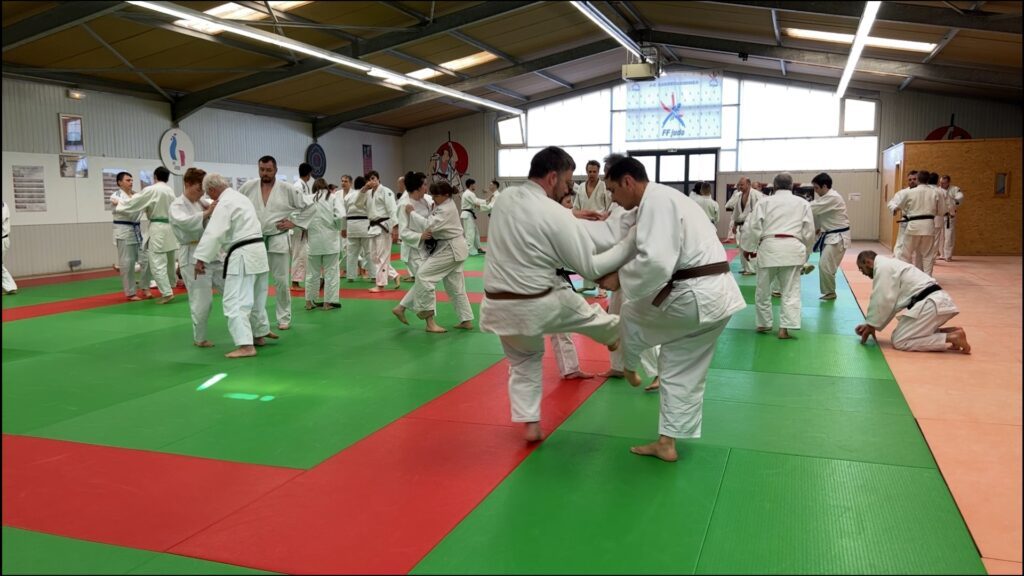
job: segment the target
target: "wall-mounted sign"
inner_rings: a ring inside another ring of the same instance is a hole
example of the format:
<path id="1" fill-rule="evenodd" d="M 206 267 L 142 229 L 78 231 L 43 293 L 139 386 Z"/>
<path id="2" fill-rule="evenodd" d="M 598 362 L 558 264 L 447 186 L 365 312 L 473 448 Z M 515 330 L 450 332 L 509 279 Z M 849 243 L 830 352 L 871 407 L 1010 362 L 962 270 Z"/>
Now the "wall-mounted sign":
<path id="1" fill-rule="evenodd" d="M 311 175 L 314 179 L 323 177 L 326 172 L 327 163 L 325 151 L 319 144 L 313 143 L 308 146 L 306 152 L 306 162 L 312 166 L 312 171 Z"/>
<path id="2" fill-rule="evenodd" d="M 188 168 L 193 166 L 195 161 L 195 149 L 189 136 L 179 128 L 173 128 L 166 131 L 161 138 L 159 147 L 160 157 L 163 164 L 172 174 L 183 175 Z"/>
<path id="3" fill-rule="evenodd" d="M 667 140 L 700 139 L 718 138 L 721 134 L 722 76 L 718 71 L 672 72 L 653 81 L 627 84 L 627 105 L 626 142 L 636 142 Z"/>

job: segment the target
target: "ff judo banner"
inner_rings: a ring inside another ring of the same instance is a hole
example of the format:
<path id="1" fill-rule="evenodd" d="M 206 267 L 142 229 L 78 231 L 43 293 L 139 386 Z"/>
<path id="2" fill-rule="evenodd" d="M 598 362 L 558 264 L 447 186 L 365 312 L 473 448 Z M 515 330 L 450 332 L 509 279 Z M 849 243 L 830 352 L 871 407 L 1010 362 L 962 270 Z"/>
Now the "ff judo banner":
<path id="1" fill-rule="evenodd" d="M 627 87 L 627 109 L 626 142 L 696 139 L 712 139 L 721 137 L 722 75 L 719 71 L 672 72 L 654 81 L 630 83 Z"/>

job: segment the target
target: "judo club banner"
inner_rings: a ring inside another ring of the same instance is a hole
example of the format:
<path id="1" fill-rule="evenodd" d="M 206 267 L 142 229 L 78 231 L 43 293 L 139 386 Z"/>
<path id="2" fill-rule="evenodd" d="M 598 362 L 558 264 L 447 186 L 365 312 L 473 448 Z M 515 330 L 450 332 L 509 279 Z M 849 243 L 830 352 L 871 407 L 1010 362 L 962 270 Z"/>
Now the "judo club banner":
<path id="1" fill-rule="evenodd" d="M 440 145 L 436 151 L 432 154 L 428 162 L 428 175 L 431 183 L 437 183 L 443 181 L 448 182 L 460 193 L 463 189 L 463 176 L 467 173 L 469 166 L 469 155 L 464 146 L 457 142 L 451 140 L 449 132 L 449 139 Z"/>
<path id="2" fill-rule="evenodd" d="M 183 175 L 188 168 L 194 165 L 195 159 L 195 149 L 191 140 L 186 133 L 176 127 L 166 131 L 162 136 L 159 146 L 160 156 L 162 163 L 172 174 Z"/>
<path id="3" fill-rule="evenodd" d="M 672 72 L 654 81 L 627 84 L 627 109 L 626 142 L 717 138 L 721 137 L 722 105 L 722 74 L 718 71 Z"/>

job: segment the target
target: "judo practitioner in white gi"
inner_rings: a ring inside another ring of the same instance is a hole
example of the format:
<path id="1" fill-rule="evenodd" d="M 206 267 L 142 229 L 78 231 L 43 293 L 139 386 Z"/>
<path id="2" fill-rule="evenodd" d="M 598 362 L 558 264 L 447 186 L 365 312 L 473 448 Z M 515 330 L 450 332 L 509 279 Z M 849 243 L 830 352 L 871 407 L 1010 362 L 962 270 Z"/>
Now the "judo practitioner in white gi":
<path id="1" fill-rule="evenodd" d="M 194 277 L 209 273 L 207 264 L 218 260 L 221 253 L 225 253 L 222 275 L 224 282 L 222 303 L 229 330 L 236 348 L 224 356 L 231 358 L 256 356 L 255 346 L 264 346 L 266 338 L 277 339 L 277 335 L 271 331 L 266 310 L 269 265 L 263 233 L 265 229 L 251 200 L 230 188 L 227 179 L 218 174 L 207 174 L 203 180 L 203 190 L 216 204 L 195 252 Z"/>
<path id="2" fill-rule="evenodd" d="M 312 198 L 312 204 L 303 211 L 298 217 L 300 225 L 307 230 L 308 244 L 304 283 L 306 310 L 314 310 L 322 279 L 324 284 L 323 309 L 340 308 L 340 295 L 339 255 L 341 248 L 341 231 L 345 217 L 345 205 L 340 192 L 329 190 L 326 180 L 319 178 L 314 182 Z"/>
<path id="3" fill-rule="evenodd" d="M 427 256 L 422 249 L 424 241 L 423 234 L 426 228 L 434 208 L 434 201 L 428 193 L 427 177 L 424 173 L 410 171 L 401 180 L 406 189 L 406 193 L 398 201 L 396 211 L 401 247 L 400 255 L 409 270 L 409 279 L 414 280 L 418 270 Z M 405 209 L 407 205 L 413 205 L 413 211 L 407 213 Z"/>
<path id="4" fill-rule="evenodd" d="M 154 183 L 125 201 L 117 201 L 112 195 L 111 202 L 114 206 L 114 218 L 129 217 L 145 213 L 150 223 L 144 242 L 150 271 L 162 296 L 157 302 L 164 305 L 174 299 L 173 287 L 177 282 L 175 275 L 175 253 L 178 248 L 178 243 L 169 221 L 169 207 L 176 197 L 173 190 L 167 183 L 171 174 L 167 168 L 160 166 L 154 170 Z M 145 273 L 142 281 L 147 280 Z"/>
<path id="5" fill-rule="evenodd" d="M 935 258 L 935 241 L 934 232 L 936 215 L 944 208 L 944 201 L 940 206 L 940 194 L 938 189 L 927 184 L 931 173 L 921 169 L 917 174 L 918 185 L 904 193 L 896 203 L 896 208 L 900 210 L 907 223 L 902 250 L 897 256 L 900 260 L 916 265 L 924 272 L 931 276 Z"/>
<path id="6" fill-rule="evenodd" d="M 375 272 L 375 286 L 368 291 L 376 293 L 383 291 L 389 286 L 389 280 L 393 281 L 395 289 L 401 288 L 398 272 L 391 266 L 391 247 L 394 239 L 396 200 L 394 192 L 380 183 L 380 177 L 378 171 L 370 171 L 365 176 L 365 182 L 361 191 L 368 194 L 367 209 L 370 256 Z"/>
<path id="7" fill-rule="evenodd" d="M 789 330 L 801 328 L 801 308 L 800 275 L 809 269 L 804 267 L 815 240 L 813 216 L 808 202 L 792 193 L 792 176 L 784 171 L 774 178 L 774 194 L 761 199 L 746 222 L 750 234 L 744 234 L 742 249 L 751 257 L 755 255 L 758 260 L 756 300 L 757 332 L 770 332 L 774 323 L 771 298 L 772 284 L 777 282 L 781 293 L 780 328 L 778 334 L 779 339 L 790 339 Z"/>
<path id="8" fill-rule="evenodd" d="M 819 281 L 822 300 L 836 300 L 836 274 L 840 263 L 851 241 L 850 225 L 845 202 L 841 195 L 832 188 L 832 178 L 824 172 L 815 176 L 812 181 L 815 198 L 810 205 L 818 237 L 813 250 L 821 253 L 819 261 Z"/>
<path id="9" fill-rule="evenodd" d="M 472 179 L 466 179 L 466 188 L 461 195 L 461 218 L 467 244 L 469 248 L 469 255 L 474 256 L 485 253 L 481 246 L 480 236 L 477 224 L 478 213 L 486 211 L 489 207 L 488 201 L 476 196 L 476 181 Z"/>
<path id="10" fill-rule="evenodd" d="M 529 441 L 541 440 L 542 360 L 545 348 L 544 335 L 568 332 L 580 333 L 612 348 L 618 347 L 618 317 L 607 313 L 598 305 L 588 305 L 584 298 L 572 290 L 555 272 L 560 268 L 573 270 L 585 278 L 596 279 L 621 267 L 633 254 L 632 236 L 604 253 L 595 255 L 595 245 L 581 222 L 558 204 L 575 167 L 572 158 L 561 148 L 547 147 L 532 158 L 528 182 L 504 191 L 495 205 L 489 235 L 490 247 L 484 273 L 485 297 L 481 305 L 481 329 L 499 336 L 510 364 L 509 390 L 512 421 L 526 423 L 525 437 Z"/>
<path id="11" fill-rule="evenodd" d="M 939 185 L 946 195 L 948 217 L 947 215 L 944 221 L 945 237 L 941 257 L 948 262 L 952 262 L 955 243 L 955 238 L 956 220 L 957 212 L 962 204 L 965 196 L 959 187 L 951 184 L 951 179 L 949 175 L 945 175 L 941 177 Z"/>
<path id="12" fill-rule="evenodd" d="M 279 330 L 286 330 L 290 328 L 291 318 L 291 301 L 289 262 L 290 254 L 289 231 L 296 226 L 291 219 L 294 214 L 302 210 L 312 202 L 311 196 L 305 196 L 291 184 L 277 180 L 277 160 L 271 156 L 264 156 L 258 160 L 259 179 L 246 181 L 238 192 L 248 198 L 252 203 L 261 222 L 270 269 L 270 273 L 276 293 L 276 317 Z"/>
<path id="13" fill-rule="evenodd" d="M 577 215 L 580 211 L 606 214 L 613 203 L 604 181 L 599 178 L 600 164 L 595 160 L 589 160 L 586 165 L 587 180 L 575 185 L 572 208 Z M 591 280 L 584 279 L 582 289 L 586 291 L 597 289 L 597 297 L 602 298 L 606 297 L 606 293 Z"/>
<path id="14" fill-rule="evenodd" d="M 399 305 L 391 311 L 401 321 L 407 324 L 404 314 L 406 307 L 417 311 L 417 316 L 425 321 L 427 333 L 443 333 L 448 331 L 435 322 L 436 296 L 435 287 L 438 282 L 442 282 L 459 318 L 457 329 L 469 330 L 473 328 L 473 314 L 465 288 L 463 269 L 468 252 L 460 218 L 453 198 L 456 192 L 449 183 L 443 181 L 430 185 L 430 193 L 435 203 L 434 210 L 421 236 L 424 241 L 421 249 L 426 253 L 424 261 L 417 272 L 414 286 Z M 410 203 L 404 207 L 405 216 L 413 216 L 416 208 Z"/>
<path id="15" fill-rule="evenodd" d="M 10 246 L 10 211 L 4 200 L 2 207 L 2 255 L 3 259 L 2 268 L 2 286 L 3 294 L 8 295 L 16 294 L 18 288 L 16 283 L 12 276 L 6 268 L 6 255 Z"/>
<path id="16" fill-rule="evenodd" d="M 895 214 L 902 200 L 910 190 L 918 186 L 918 171 L 914 170 L 909 173 L 907 177 L 907 187 L 896 192 L 893 196 L 887 203 L 887 207 L 891 213 Z M 896 241 L 894 242 L 893 255 L 898 258 L 903 251 L 903 247 L 906 240 L 906 232 L 907 222 L 903 214 L 898 221 L 898 229 Z"/>
<path id="17" fill-rule="evenodd" d="M 298 283 L 304 281 L 306 274 L 306 267 L 308 251 L 308 230 L 300 228 L 290 230 L 291 273 L 292 287 L 299 288 Z M 299 176 L 292 185 L 304 196 L 311 196 L 315 193 L 313 189 L 314 181 L 312 174 L 313 169 L 310 164 L 304 162 L 299 165 Z"/>
<path id="18" fill-rule="evenodd" d="M 940 178 L 938 172 L 930 172 L 928 185 L 935 191 L 937 196 L 936 213 L 933 226 L 933 244 L 931 249 L 933 256 L 933 262 L 942 257 L 945 243 L 945 224 L 950 211 L 948 205 L 949 199 L 947 193 L 939 186 Z"/>
<path id="19" fill-rule="evenodd" d="M 633 157 L 615 162 L 608 173 L 607 182 L 616 203 L 628 210 L 637 208 L 635 243 L 636 256 L 617 271 L 599 280 L 606 289 L 624 291 L 625 300 L 621 314 L 623 328 L 624 370 L 627 381 L 634 386 L 641 384 L 636 370 L 640 354 L 643 350 L 660 345 L 659 363 L 660 397 L 659 438 L 652 443 L 631 448 L 634 454 L 654 456 L 666 461 L 677 461 L 676 439 L 701 436 L 702 408 L 706 376 L 714 353 L 716 342 L 732 315 L 745 307 L 744 299 L 732 274 L 716 230 L 699 204 L 673 188 L 649 181 L 644 166 Z"/>
<path id="20" fill-rule="evenodd" d="M 748 230 L 745 226 L 747 218 L 751 216 L 758 202 L 764 198 L 764 194 L 758 190 L 752 187 L 750 179 L 746 177 L 742 177 L 737 181 L 736 190 L 728 203 L 734 207 L 730 223 L 732 234 L 735 238 L 737 245 L 742 245 L 743 239 Z M 748 257 L 747 253 L 741 250 L 739 255 L 741 260 L 741 275 L 755 275 L 757 268 L 757 259 Z"/>
<path id="21" fill-rule="evenodd" d="M 704 210 L 712 224 L 717 225 L 719 218 L 719 207 L 717 201 L 711 197 L 712 188 L 709 182 L 701 182 L 699 188 L 699 193 L 689 195 Z"/>
<path id="22" fill-rule="evenodd" d="M 910 264 L 893 258 L 880 256 L 872 251 L 863 251 L 857 257 L 857 268 L 865 275 L 872 278 L 872 290 L 865 322 L 855 328 L 863 344 L 878 331 L 884 329 L 901 310 L 906 310 L 898 319 L 898 324 L 892 335 L 892 345 L 899 351 L 958 351 L 969 354 L 971 350 L 964 328 L 943 326 L 959 312 L 948 293 L 941 289 L 936 280 Z"/>
<path id="23" fill-rule="evenodd" d="M 194 167 L 187 169 L 183 179 L 185 192 L 173 201 L 169 210 L 169 219 L 179 244 L 177 257 L 187 292 L 193 327 L 193 343 L 199 347 L 210 347 L 215 345 L 207 339 L 207 327 L 214 287 L 223 294 L 224 286 L 221 257 L 209 262 L 204 275 L 196 276 L 194 270 L 196 261 L 195 252 L 215 205 L 211 200 L 203 198 L 202 182 L 207 172 Z"/>
<path id="24" fill-rule="evenodd" d="M 142 244 L 141 220 L 142 212 L 131 215 L 114 213 L 113 230 L 113 237 L 118 254 L 118 269 L 122 282 L 122 289 L 127 299 L 131 301 L 137 301 L 142 299 L 137 295 L 137 286 L 135 278 L 135 270 L 136 264 L 146 262 L 144 253 L 140 255 L 140 248 Z M 116 175 L 117 190 L 112 193 L 111 198 L 117 198 L 115 203 L 112 199 L 112 204 L 125 201 L 134 196 L 133 186 L 133 177 L 131 173 L 123 171 Z M 143 279 L 148 275 L 148 264 L 145 264 L 145 270 L 142 274 Z"/>
<path id="25" fill-rule="evenodd" d="M 368 233 L 369 227 L 367 213 L 367 206 L 370 196 L 369 192 L 364 190 L 365 180 L 362 176 L 356 177 L 354 181 L 347 175 L 342 177 L 342 184 L 346 209 L 346 227 L 343 236 L 347 239 L 346 277 L 348 282 L 353 282 L 358 278 L 367 279 L 375 277 L 375 272 L 370 257 L 370 239 Z"/>

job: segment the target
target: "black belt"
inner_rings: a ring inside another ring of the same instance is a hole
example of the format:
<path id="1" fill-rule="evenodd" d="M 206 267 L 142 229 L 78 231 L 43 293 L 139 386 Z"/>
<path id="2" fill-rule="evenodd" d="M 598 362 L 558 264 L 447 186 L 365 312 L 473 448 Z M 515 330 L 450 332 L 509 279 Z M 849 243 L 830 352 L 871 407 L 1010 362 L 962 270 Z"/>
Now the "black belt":
<path id="1" fill-rule="evenodd" d="M 825 244 L 826 237 L 831 234 L 847 232 L 851 229 L 849 226 L 839 229 L 829 230 L 822 233 L 817 240 L 814 245 L 812 252 L 819 252 L 823 251 Z"/>
<path id="2" fill-rule="evenodd" d="M 932 284 L 911 297 L 907 307 L 908 310 L 913 308 L 914 305 L 928 297 L 932 293 L 942 290 L 941 286 L 937 284 Z"/>
<path id="3" fill-rule="evenodd" d="M 905 216 L 898 222 L 907 222 L 917 220 L 926 220 L 930 219 L 932 220 L 936 217 L 933 215 L 918 215 L 914 216 Z"/>
<path id="4" fill-rule="evenodd" d="M 734 223 L 736 224 L 734 225 L 738 226 L 742 225 L 746 222 L 744 221 L 738 221 Z"/>
<path id="5" fill-rule="evenodd" d="M 568 283 L 570 287 L 572 287 L 575 292 L 575 286 L 572 281 L 571 276 L 576 274 L 576 272 L 562 268 L 556 269 L 556 274 Z"/>
<path id="6" fill-rule="evenodd" d="M 122 225 L 131 226 L 137 242 L 142 243 L 141 227 L 140 223 L 131 221 L 116 220 L 112 223 Z"/>
<path id="7" fill-rule="evenodd" d="M 429 238 L 424 240 L 424 245 L 429 255 L 432 255 L 435 251 L 438 245 L 438 240 L 433 238 Z"/>
<path id="8" fill-rule="evenodd" d="M 675 271 L 671 278 L 665 286 L 656 296 L 651 304 L 658 307 L 670 294 L 676 281 L 681 281 L 705 276 L 709 276 L 723 274 L 727 274 L 731 272 L 728 262 L 719 262 L 680 270 Z"/>
<path id="9" fill-rule="evenodd" d="M 347 216 L 346 219 L 349 220 L 368 220 L 368 216 Z"/>
<path id="10" fill-rule="evenodd" d="M 474 220 L 478 218 L 477 217 L 474 211 L 469 209 L 464 209 L 463 212 L 467 212 L 471 214 Z"/>
<path id="11" fill-rule="evenodd" d="M 950 228 L 952 219 L 955 219 L 955 216 L 948 213 L 947 212 L 944 216 L 945 221 L 944 219 L 945 228 L 948 229 Z"/>
<path id="12" fill-rule="evenodd" d="M 234 244 L 229 248 L 224 261 L 222 273 L 222 278 L 226 278 L 229 260 L 235 250 L 243 246 L 264 242 L 263 236 L 259 237 L 242 240 Z"/>
<path id="13" fill-rule="evenodd" d="M 390 219 L 388 218 L 378 218 L 376 219 L 370 220 L 369 225 L 372 226 L 377 226 L 382 229 L 383 233 L 390 233 L 389 229 L 382 224 Z"/>
<path id="14" fill-rule="evenodd" d="M 8 234 L 4 234 L 2 237 L 2 239 L 6 239 L 10 236 Z"/>

